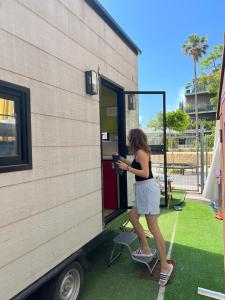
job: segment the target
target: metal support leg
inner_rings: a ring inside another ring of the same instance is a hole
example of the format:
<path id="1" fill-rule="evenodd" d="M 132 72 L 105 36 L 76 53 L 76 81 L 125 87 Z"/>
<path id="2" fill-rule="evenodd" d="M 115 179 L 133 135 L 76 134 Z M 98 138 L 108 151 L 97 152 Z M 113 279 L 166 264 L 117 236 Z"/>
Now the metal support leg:
<path id="1" fill-rule="evenodd" d="M 152 254 L 154 254 L 150 257 L 137 257 L 132 254 L 132 250 L 130 246 L 137 238 L 136 234 L 132 232 L 121 232 L 113 239 L 114 245 L 108 262 L 108 266 L 112 266 L 111 265 L 122 253 L 123 247 L 127 247 L 130 254 L 132 260 L 136 262 L 142 263 L 146 265 L 151 275 L 152 275 L 154 269 L 159 260 L 159 258 L 156 249 L 152 249 Z M 116 253 L 116 252 L 119 246 L 120 247 L 119 252 Z"/>
<path id="2" fill-rule="evenodd" d="M 116 254 L 115 255 L 116 249 L 117 249 L 119 245 L 118 244 L 114 244 L 111 254 L 108 261 L 108 267 L 112 265 L 111 264 L 122 254 L 123 249 L 122 245 L 120 245 L 120 249 L 118 253 Z"/>
<path id="3" fill-rule="evenodd" d="M 139 258 L 132 256 L 132 258 L 134 261 L 142 263 L 146 265 L 150 273 L 151 276 L 153 272 L 155 267 L 157 264 L 159 260 L 159 259 L 156 249 L 152 249 L 153 255 L 153 256 L 149 258 L 150 257 L 141 257 Z"/>

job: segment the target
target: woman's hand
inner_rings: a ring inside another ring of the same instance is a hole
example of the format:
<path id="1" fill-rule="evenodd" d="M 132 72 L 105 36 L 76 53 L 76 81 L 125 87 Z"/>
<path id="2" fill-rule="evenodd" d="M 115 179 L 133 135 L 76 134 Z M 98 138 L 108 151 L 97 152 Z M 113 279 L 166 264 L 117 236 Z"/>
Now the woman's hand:
<path id="1" fill-rule="evenodd" d="M 120 161 L 117 162 L 118 167 L 123 170 L 127 170 L 128 169 L 128 165 L 120 160 Z"/>

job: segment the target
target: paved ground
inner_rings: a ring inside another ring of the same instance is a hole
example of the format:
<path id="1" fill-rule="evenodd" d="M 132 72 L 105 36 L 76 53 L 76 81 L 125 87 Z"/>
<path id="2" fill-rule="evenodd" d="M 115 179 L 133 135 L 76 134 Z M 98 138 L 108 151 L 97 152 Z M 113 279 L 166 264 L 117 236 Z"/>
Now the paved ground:
<path id="1" fill-rule="evenodd" d="M 186 191 L 186 199 L 198 200 L 198 201 L 208 204 L 210 203 L 210 200 L 202 196 L 203 195 L 199 192 L 190 191 Z"/>
<path id="2" fill-rule="evenodd" d="M 172 186 L 173 187 L 177 189 L 192 190 L 196 190 L 197 188 L 197 176 L 193 174 L 186 174 L 182 175 L 178 174 L 173 174 L 169 176 L 173 177 L 171 178 L 173 179 Z"/>
<path id="3" fill-rule="evenodd" d="M 187 172 L 183 174 L 175 174 L 168 172 L 168 176 L 173 179 L 172 183 L 172 187 L 176 189 L 189 190 L 197 191 L 197 175 L 195 174 L 190 173 L 188 174 Z M 158 176 L 163 178 L 164 174 L 155 170 L 153 172 L 154 176 Z M 199 180 L 200 182 L 200 177 Z"/>

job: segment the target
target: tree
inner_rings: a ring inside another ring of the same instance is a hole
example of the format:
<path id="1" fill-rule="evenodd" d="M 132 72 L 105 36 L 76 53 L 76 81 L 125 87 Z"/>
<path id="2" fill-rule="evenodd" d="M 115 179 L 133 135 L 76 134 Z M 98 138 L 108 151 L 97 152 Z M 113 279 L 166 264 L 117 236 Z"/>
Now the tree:
<path id="1" fill-rule="evenodd" d="M 160 112 L 156 114 L 154 118 L 147 123 L 146 127 L 148 128 L 152 128 L 156 131 L 158 130 L 162 130 L 163 128 L 163 114 L 164 113 Z"/>
<path id="2" fill-rule="evenodd" d="M 171 111 L 167 112 L 166 117 L 166 123 L 167 127 L 169 130 L 173 130 L 178 132 L 182 132 L 183 131 L 188 127 L 189 123 L 189 115 L 186 114 L 186 113 L 179 109 L 175 110 L 177 111 Z"/>
<path id="3" fill-rule="evenodd" d="M 215 71 L 216 71 L 220 70 L 221 66 L 221 59 L 223 52 L 223 45 L 217 45 L 215 46 L 214 46 L 208 56 L 209 57 L 203 58 L 202 58 L 200 62 L 201 70 L 205 71 L 203 70 L 209 69 Z"/>
<path id="4" fill-rule="evenodd" d="M 171 145 L 172 153 L 173 165 L 174 163 L 174 159 L 173 146 L 172 131 L 180 132 L 184 131 L 187 127 L 189 123 L 189 117 L 186 113 L 179 109 L 175 110 L 177 111 L 171 111 L 167 112 L 166 117 L 166 124 L 169 131 L 169 135 L 171 140 Z"/>
<path id="5" fill-rule="evenodd" d="M 181 132 L 188 128 L 189 122 L 189 115 L 180 109 L 178 109 L 174 111 L 168 111 L 166 114 L 166 126 L 169 130 L 173 130 L 179 132 Z M 160 112 L 156 114 L 156 115 L 152 120 L 148 122 L 146 127 L 149 128 L 153 128 L 156 130 L 162 130 L 163 128 L 163 114 L 164 113 Z"/>
<path id="6" fill-rule="evenodd" d="M 202 125 L 203 125 L 204 129 L 208 131 L 214 132 L 215 130 L 216 121 L 214 120 L 200 120 L 199 122 L 199 126 Z M 195 129 L 196 127 L 196 126 L 195 122 L 192 122 L 188 124 L 187 129 Z"/>
<path id="7" fill-rule="evenodd" d="M 221 45 L 215 45 L 207 58 L 202 58 L 200 63 L 203 73 L 200 78 L 199 83 L 206 86 L 206 89 L 208 93 L 213 95 L 210 100 L 211 105 L 213 105 L 214 109 L 217 107 L 218 101 L 218 92 L 220 79 L 221 59 L 223 51 L 223 46 Z M 205 73 L 205 71 L 207 71 L 210 73 Z"/>
<path id="8" fill-rule="evenodd" d="M 168 129 L 169 133 L 169 137 L 171 141 L 171 145 L 172 145 L 172 131 L 181 132 L 185 130 L 188 127 L 189 123 L 189 115 L 188 115 L 183 111 L 180 109 L 178 109 L 174 111 L 170 111 L 166 113 L 166 126 Z M 155 117 L 155 118 L 148 122 L 147 127 L 153 128 L 156 130 L 162 130 L 163 128 L 163 113 L 159 112 Z M 174 164 L 173 146 L 171 146 L 172 151 L 173 162 Z"/>
<path id="9" fill-rule="evenodd" d="M 195 101 L 195 106 L 196 126 L 196 147 L 197 157 L 196 161 L 197 167 L 197 181 L 198 179 L 198 129 L 198 117 L 197 96 L 197 77 L 196 66 L 200 58 L 206 53 L 206 49 L 208 48 L 207 39 L 206 37 L 201 37 L 195 34 L 193 34 L 187 37 L 189 38 L 187 39 L 182 47 L 182 49 L 185 55 L 190 56 L 193 58 L 194 66 L 194 81 Z"/>

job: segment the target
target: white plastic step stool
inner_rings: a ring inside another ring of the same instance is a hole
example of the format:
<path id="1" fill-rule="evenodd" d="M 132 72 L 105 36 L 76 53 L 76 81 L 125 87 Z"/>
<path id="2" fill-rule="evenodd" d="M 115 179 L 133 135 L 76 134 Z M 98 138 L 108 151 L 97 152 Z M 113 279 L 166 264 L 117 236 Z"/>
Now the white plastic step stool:
<path id="1" fill-rule="evenodd" d="M 159 260 L 158 254 L 156 249 L 151 249 L 151 250 L 153 254 L 151 257 L 136 257 L 132 255 L 132 251 L 130 246 L 133 242 L 137 240 L 138 236 L 132 231 L 127 231 L 125 232 L 121 231 L 113 240 L 114 243 L 112 251 L 108 262 L 108 266 L 112 266 L 111 265 L 122 253 L 124 246 L 127 247 L 131 256 L 132 260 L 146 265 L 151 275 L 152 275 L 154 269 Z"/>

